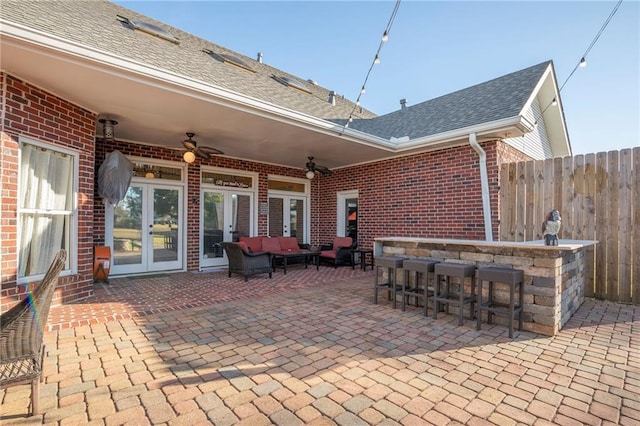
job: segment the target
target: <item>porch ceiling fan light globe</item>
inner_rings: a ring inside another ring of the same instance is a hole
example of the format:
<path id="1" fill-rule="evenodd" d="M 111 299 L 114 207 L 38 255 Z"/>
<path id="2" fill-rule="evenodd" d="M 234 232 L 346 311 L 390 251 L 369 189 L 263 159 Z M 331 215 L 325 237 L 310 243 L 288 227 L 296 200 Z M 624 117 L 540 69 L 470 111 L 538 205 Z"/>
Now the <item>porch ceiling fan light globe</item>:
<path id="1" fill-rule="evenodd" d="M 192 163 L 195 161 L 196 157 L 194 153 L 190 151 L 186 151 L 183 155 L 183 158 L 186 163 Z"/>
<path id="2" fill-rule="evenodd" d="M 315 175 L 315 173 L 311 170 L 310 170 L 306 172 L 306 177 L 309 179 L 313 179 Z"/>

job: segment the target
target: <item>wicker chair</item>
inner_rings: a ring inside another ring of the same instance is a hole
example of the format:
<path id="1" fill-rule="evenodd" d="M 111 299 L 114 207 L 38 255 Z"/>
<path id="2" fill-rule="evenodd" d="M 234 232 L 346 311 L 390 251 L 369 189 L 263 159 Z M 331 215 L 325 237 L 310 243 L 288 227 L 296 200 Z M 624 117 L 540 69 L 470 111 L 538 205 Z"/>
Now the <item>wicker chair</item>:
<path id="1" fill-rule="evenodd" d="M 42 372 L 44 353 L 43 333 L 46 323 L 53 294 L 58 282 L 58 277 L 66 262 L 66 251 L 60 250 L 55 256 L 42 282 L 37 286 L 33 292 L 18 304 L 0 316 L 0 388 L 31 382 L 31 415 L 39 414 L 39 384 L 42 378 Z"/>
<path id="2" fill-rule="evenodd" d="M 250 253 L 242 249 L 241 243 L 222 242 L 222 245 L 227 255 L 229 263 L 228 270 L 229 278 L 233 272 L 244 276 L 244 280 L 248 281 L 248 276 L 265 273 L 269 273 L 269 278 L 272 278 L 273 267 L 271 261 L 271 254 L 267 252 Z"/>

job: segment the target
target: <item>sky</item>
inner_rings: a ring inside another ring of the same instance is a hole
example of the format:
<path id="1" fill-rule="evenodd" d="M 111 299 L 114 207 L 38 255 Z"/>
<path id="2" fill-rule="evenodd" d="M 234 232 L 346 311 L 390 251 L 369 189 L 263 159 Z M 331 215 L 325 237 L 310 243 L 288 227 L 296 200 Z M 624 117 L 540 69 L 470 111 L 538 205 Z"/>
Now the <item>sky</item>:
<path id="1" fill-rule="evenodd" d="M 560 95 L 573 155 L 640 147 L 640 0 L 624 0 L 600 36 L 596 38 L 618 1 L 401 1 L 393 19 L 395 1 L 199 1 L 117 0 L 118 4 L 252 58 L 261 52 L 265 63 L 306 80 L 311 79 L 326 88 L 353 100 L 357 98 L 380 45 L 381 35 L 390 24 L 389 39 L 380 49 L 380 62 L 371 69 L 361 101 L 362 106 L 380 115 L 399 110 L 401 98 L 410 106 L 550 60 L 554 63 L 558 86 L 564 86 Z M 572 72 L 595 40 L 586 57 L 587 65 Z"/>

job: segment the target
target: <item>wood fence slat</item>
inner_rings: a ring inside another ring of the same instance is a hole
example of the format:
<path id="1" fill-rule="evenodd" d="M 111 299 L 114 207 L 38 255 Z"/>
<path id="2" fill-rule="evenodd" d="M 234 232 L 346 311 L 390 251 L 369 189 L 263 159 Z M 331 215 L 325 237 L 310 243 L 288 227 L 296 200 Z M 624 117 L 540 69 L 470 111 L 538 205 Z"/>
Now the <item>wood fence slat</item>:
<path id="1" fill-rule="evenodd" d="M 614 301 L 618 301 L 618 275 L 617 277 L 619 258 L 618 243 L 619 231 L 618 233 L 619 219 L 619 184 L 620 180 L 619 175 L 619 151 L 610 151 L 607 153 L 608 161 L 608 165 L 607 169 L 608 175 L 608 183 L 607 188 L 609 203 L 609 216 L 607 224 L 608 228 L 607 243 L 607 300 Z"/>
<path id="2" fill-rule="evenodd" d="M 619 301 L 627 303 L 631 302 L 631 285 L 630 281 L 632 264 L 631 261 L 632 255 L 631 222 L 632 218 L 631 211 L 631 184 L 630 180 L 631 164 L 631 149 L 624 149 L 620 151 L 619 198 L 619 219 L 618 223 L 619 235 L 619 241 L 618 290 Z"/>
<path id="3" fill-rule="evenodd" d="M 543 193 L 543 206 L 542 206 L 544 216 L 541 221 L 546 220 L 546 214 L 555 208 L 554 199 L 554 182 L 555 178 L 554 171 L 554 159 L 543 159 L 543 165 L 545 177 Z M 538 238 L 543 239 L 542 221 L 541 223 L 537 230 L 540 237 Z"/>
<path id="4" fill-rule="evenodd" d="M 499 210 L 501 213 L 499 218 L 500 222 L 500 241 L 515 241 L 516 229 L 515 227 L 516 219 L 515 215 L 517 202 L 516 197 L 516 163 L 501 164 L 500 180 L 500 184 Z"/>
<path id="5" fill-rule="evenodd" d="M 587 239 L 585 236 L 585 217 L 587 213 L 585 191 L 585 178 L 584 155 L 579 155 L 574 158 L 574 177 L 573 181 L 574 185 L 574 224 L 573 237 L 574 239 L 583 240 Z"/>
<path id="6" fill-rule="evenodd" d="M 517 206 L 516 215 L 517 219 L 516 236 L 515 241 L 525 241 L 525 230 L 527 226 L 525 213 L 526 195 L 525 172 L 525 162 L 517 163 L 517 179 L 516 183 L 517 197 Z"/>
<path id="7" fill-rule="evenodd" d="M 595 202 L 595 154 L 588 154 L 584 156 L 583 199 L 583 208 L 584 212 L 583 221 L 583 239 L 588 240 L 595 240 L 595 217 L 596 213 Z M 596 248 L 590 247 L 587 251 L 587 258 L 590 262 L 585 272 L 585 297 L 595 297 L 595 267 L 596 269 L 595 254 Z"/>
<path id="8" fill-rule="evenodd" d="M 534 162 L 527 162 L 525 165 L 525 180 L 526 190 L 525 219 L 527 224 L 535 224 L 534 219 L 534 211 L 536 207 L 536 199 L 534 189 L 535 188 L 534 181 L 535 180 L 534 173 Z M 536 234 L 534 232 L 535 226 L 527 226 L 525 229 L 525 241 L 530 241 L 534 240 Z"/>
<path id="9" fill-rule="evenodd" d="M 576 239 L 575 230 L 575 226 L 574 203 L 575 199 L 574 184 L 574 170 L 573 157 L 567 156 L 562 158 L 563 168 L 562 193 L 562 203 L 559 207 L 562 219 L 562 229 L 565 229 L 561 234 L 563 239 Z"/>
<path id="10" fill-rule="evenodd" d="M 607 237 L 608 231 L 607 222 L 609 214 L 608 208 L 607 185 L 608 176 L 607 173 L 607 152 L 596 153 L 596 234 L 596 238 L 599 242 L 596 248 L 596 297 L 606 300 L 607 292 Z"/>
<path id="11" fill-rule="evenodd" d="M 631 280 L 633 284 L 632 289 L 632 300 L 634 304 L 640 305 L 640 146 L 633 149 L 632 175 L 633 195 L 634 202 L 631 203 L 633 217 L 632 228 L 633 239 L 632 241 L 633 247 L 632 276 Z"/>
<path id="12" fill-rule="evenodd" d="M 531 183 L 534 185 L 534 205 L 532 221 L 533 224 L 539 224 L 538 227 L 533 226 L 532 240 L 539 240 L 543 239 L 542 230 L 542 225 L 546 217 L 548 210 L 543 201 L 544 193 L 546 182 L 544 171 L 544 163 L 535 160 L 533 173 L 534 177 L 534 182 Z"/>
<path id="13" fill-rule="evenodd" d="M 553 205 L 552 209 L 558 209 L 562 215 L 562 198 L 563 194 L 562 190 L 563 180 L 563 169 L 562 158 L 558 157 L 553 159 L 554 164 L 553 187 Z M 564 231 L 561 227 L 559 238 L 563 237 Z"/>

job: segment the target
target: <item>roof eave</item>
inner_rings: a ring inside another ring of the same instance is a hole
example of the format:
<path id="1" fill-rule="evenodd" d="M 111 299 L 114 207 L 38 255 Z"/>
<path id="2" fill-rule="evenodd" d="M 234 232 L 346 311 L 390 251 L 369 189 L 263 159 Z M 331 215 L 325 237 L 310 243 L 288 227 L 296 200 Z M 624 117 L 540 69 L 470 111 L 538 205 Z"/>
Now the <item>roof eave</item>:
<path id="1" fill-rule="evenodd" d="M 439 149 L 461 144 L 467 143 L 469 134 L 474 133 L 479 137 L 500 139 L 510 137 L 521 136 L 533 130 L 535 125 L 528 120 L 523 115 L 516 116 L 479 124 L 407 141 L 401 141 L 396 144 L 396 152 L 428 148 L 435 149 Z"/>

